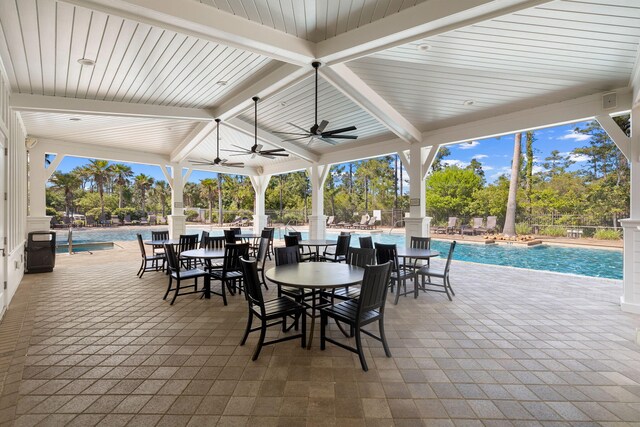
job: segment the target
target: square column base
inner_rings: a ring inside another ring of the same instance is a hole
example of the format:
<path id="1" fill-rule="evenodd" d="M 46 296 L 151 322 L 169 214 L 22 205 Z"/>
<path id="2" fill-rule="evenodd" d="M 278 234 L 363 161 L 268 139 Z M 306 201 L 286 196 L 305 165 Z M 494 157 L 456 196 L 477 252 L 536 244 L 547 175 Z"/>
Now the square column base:
<path id="1" fill-rule="evenodd" d="M 637 261 L 637 255 L 640 251 L 640 220 L 632 219 L 624 219 L 620 221 L 624 231 L 623 254 L 623 294 L 621 297 L 621 310 L 627 312 L 640 314 L 640 280 L 638 279 L 640 271 Z"/>
<path id="2" fill-rule="evenodd" d="M 169 215 L 168 218 L 169 231 L 170 239 L 178 239 L 181 234 L 186 234 L 186 215 Z"/>
<path id="3" fill-rule="evenodd" d="M 410 247 L 411 236 L 420 237 L 430 237 L 430 225 L 431 217 L 404 217 L 405 225 L 405 245 L 407 248 Z"/>
<path id="4" fill-rule="evenodd" d="M 310 215 L 309 218 L 309 239 L 318 239 L 320 240 L 325 239 L 326 229 L 326 215 Z"/>
<path id="5" fill-rule="evenodd" d="M 51 227 L 51 216 L 41 216 L 43 217 L 35 216 L 27 216 L 27 232 L 44 231 L 49 231 Z"/>
<path id="6" fill-rule="evenodd" d="M 253 233 L 256 234 L 261 234 L 262 230 L 267 226 L 268 220 L 268 216 L 266 215 L 253 215 Z"/>

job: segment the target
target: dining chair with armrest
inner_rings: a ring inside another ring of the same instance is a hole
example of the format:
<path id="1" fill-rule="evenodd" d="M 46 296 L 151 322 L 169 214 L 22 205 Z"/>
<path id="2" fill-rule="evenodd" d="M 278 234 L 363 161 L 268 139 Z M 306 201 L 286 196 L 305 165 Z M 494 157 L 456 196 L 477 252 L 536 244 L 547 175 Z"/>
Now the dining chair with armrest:
<path id="1" fill-rule="evenodd" d="M 305 251 L 303 247 L 298 244 L 301 239 L 298 235 L 284 235 L 285 247 L 289 247 L 296 246 L 300 254 L 300 258 L 299 261 L 311 261 L 315 256 L 315 252 Z"/>
<path id="2" fill-rule="evenodd" d="M 255 331 L 260 330 L 260 336 L 251 360 L 255 361 L 258 358 L 263 346 L 290 340 L 300 338 L 302 348 L 306 347 L 306 324 L 305 307 L 301 304 L 286 297 L 279 297 L 275 299 L 264 301 L 258 276 L 257 263 L 255 260 L 246 260 L 242 259 L 240 261 L 244 279 L 246 294 L 246 298 L 248 305 L 248 317 L 246 329 L 240 345 L 244 345 L 250 333 Z M 284 333 L 286 329 L 286 318 L 289 316 L 302 319 L 301 324 L 302 324 L 300 333 L 268 341 L 265 341 L 266 332 L 268 327 L 281 325 Z M 253 317 L 258 318 L 261 322 L 260 327 L 252 328 Z M 270 322 L 277 319 L 282 319 L 276 322 Z"/>
<path id="3" fill-rule="evenodd" d="M 379 265 L 369 265 L 365 267 L 364 275 L 362 280 L 360 297 L 321 308 L 321 350 L 325 350 L 327 341 L 352 352 L 358 354 L 363 371 L 368 370 L 362 346 L 361 334 L 363 333 L 381 342 L 387 357 L 391 357 L 384 330 L 384 315 L 387 292 L 391 269 L 391 262 Z M 355 348 L 328 337 L 326 333 L 326 325 L 329 317 L 346 324 L 353 328 L 355 336 Z M 380 335 L 376 336 L 362 327 L 377 321 Z"/>
<path id="4" fill-rule="evenodd" d="M 449 300 L 452 301 L 451 295 L 456 295 L 451 286 L 449 276 L 450 266 L 456 244 L 458 244 L 454 240 L 450 245 L 450 247 L 445 266 L 443 270 L 439 270 L 426 265 L 417 270 L 417 274 L 422 280 L 420 286 L 422 290 L 427 291 L 446 293 Z M 442 279 L 442 284 L 432 282 L 432 278 L 437 278 Z"/>
<path id="5" fill-rule="evenodd" d="M 151 255 L 146 255 L 146 250 L 142 238 L 141 234 L 137 233 L 137 239 L 139 244 L 141 255 L 141 265 L 138 271 L 137 275 L 140 279 L 146 271 L 156 271 L 165 269 L 165 253 L 159 253 Z"/>
<path id="6" fill-rule="evenodd" d="M 351 234 L 340 234 L 337 239 L 337 243 L 335 249 L 332 251 L 326 249 L 320 259 L 324 261 L 338 262 L 342 262 L 346 261 L 347 254 L 349 250 L 350 246 Z"/>
<path id="7" fill-rule="evenodd" d="M 392 268 L 390 277 L 391 289 L 392 293 L 396 284 L 397 286 L 394 304 L 398 304 L 399 296 L 408 294 L 406 287 L 406 282 L 411 279 L 414 280 L 414 289 L 416 285 L 415 281 L 416 273 L 412 268 L 408 268 L 399 264 L 397 254 L 397 249 L 395 244 L 389 244 L 375 243 L 376 255 L 378 264 L 383 264 L 387 262 L 391 262 Z M 403 291 L 401 291 L 401 286 L 402 284 Z M 415 288 L 413 292 L 415 295 Z"/>
<path id="8" fill-rule="evenodd" d="M 163 298 L 164 301 L 172 290 L 175 292 L 170 304 L 173 305 L 177 297 L 202 292 L 202 290 L 198 290 L 198 279 L 202 277 L 207 283 L 209 273 L 201 269 L 197 268 L 185 270 L 181 270 L 181 265 L 172 245 L 166 244 L 164 246 L 169 272 L 169 281 L 166 293 Z M 182 286 L 182 281 L 193 279 L 193 284 L 186 286 Z M 179 292 L 184 288 L 193 288 L 192 291 L 183 293 Z M 175 288 L 172 288 L 172 284 L 175 279 L 176 284 Z"/>
<path id="9" fill-rule="evenodd" d="M 369 248 L 373 249 L 374 248 L 372 238 L 371 236 L 365 236 L 359 238 L 360 248 Z"/>
<path id="10" fill-rule="evenodd" d="M 233 244 L 227 243 L 225 246 L 225 251 L 222 269 L 216 270 L 211 270 L 211 279 L 220 281 L 222 285 L 222 292 L 224 304 L 226 305 L 226 298 L 225 287 L 233 295 L 236 290 L 241 293 L 243 285 L 242 281 L 243 275 L 241 270 L 240 261 L 241 258 L 247 258 L 249 251 L 249 243 Z"/>

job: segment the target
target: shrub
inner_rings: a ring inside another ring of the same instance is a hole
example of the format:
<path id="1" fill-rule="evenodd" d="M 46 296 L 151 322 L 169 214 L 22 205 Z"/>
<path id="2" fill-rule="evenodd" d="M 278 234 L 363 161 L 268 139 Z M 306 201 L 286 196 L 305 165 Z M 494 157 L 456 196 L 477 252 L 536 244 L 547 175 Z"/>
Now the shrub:
<path id="1" fill-rule="evenodd" d="M 194 210 L 186 210 L 184 213 L 185 216 L 187 221 L 191 221 L 195 220 L 198 216 L 198 212 Z"/>
<path id="2" fill-rule="evenodd" d="M 59 219 L 61 218 L 63 214 L 62 215 L 57 212 L 54 208 L 50 207 L 46 207 L 46 215 L 49 216 L 57 218 L 55 219 Z"/>
<path id="3" fill-rule="evenodd" d="M 130 216 L 132 220 L 137 220 L 141 219 L 139 214 L 135 209 L 131 207 L 126 207 L 128 208 L 118 208 L 114 211 L 114 215 L 118 217 L 119 219 L 123 221 L 126 215 Z"/>
<path id="4" fill-rule="evenodd" d="M 528 224 L 524 223 L 519 223 L 517 224 L 516 225 L 516 234 L 519 235 L 526 235 L 531 234 L 531 228 Z"/>
<path id="5" fill-rule="evenodd" d="M 595 239 L 604 240 L 618 240 L 622 238 L 621 233 L 619 230 L 611 229 L 599 229 L 594 233 L 594 237 Z"/>
<path id="6" fill-rule="evenodd" d="M 566 234 L 566 227 L 556 226 L 548 226 L 541 228 L 539 234 L 554 237 L 564 237 Z"/>

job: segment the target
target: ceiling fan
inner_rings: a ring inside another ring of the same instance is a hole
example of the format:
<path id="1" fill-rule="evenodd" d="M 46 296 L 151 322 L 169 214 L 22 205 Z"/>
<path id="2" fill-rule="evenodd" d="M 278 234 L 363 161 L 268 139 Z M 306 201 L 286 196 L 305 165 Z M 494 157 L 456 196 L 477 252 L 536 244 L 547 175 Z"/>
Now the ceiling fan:
<path id="1" fill-rule="evenodd" d="M 232 143 L 233 147 L 239 148 L 241 150 L 224 150 L 222 151 L 237 153 L 230 156 L 252 155 L 254 159 L 256 155 L 271 159 L 278 157 L 287 157 L 290 155 L 284 151 L 287 151 L 282 148 L 263 150 L 261 144 L 258 144 L 258 127 L 257 110 L 258 102 L 260 98 L 256 96 L 251 99 L 254 101 L 254 144 L 249 150 Z"/>
<path id="2" fill-rule="evenodd" d="M 244 163 L 238 163 L 240 162 L 233 163 L 219 157 L 219 143 L 220 139 L 219 132 L 221 119 L 217 118 L 214 120 L 217 124 L 216 131 L 216 157 L 213 161 L 205 160 L 207 159 L 199 160 L 195 160 L 189 161 L 196 165 L 218 166 L 227 167 L 233 167 L 240 168 L 244 167 Z"/>
<path id="3" fill-rule="evenodd" d="M 338 143 L 332 139 L 357 139 L 358 135 L 343 135 L 343 133 L 357 130 L 356 126 L 351 126 L 333 130 L 325 130 L 329 123 L 328 121 L 322 120 L 318 125 L 318 69 L 321 64 L 318 62 L 313 62 L 312 65 L 315 70 L 315 124 L 308 130 L 292 123 L 286 123 L 304 133 L 278 132 L 273 132 L 277 134 L 296 136 L 284 141 L 294 141 L 308 138 L 312 139 L 315 138 L 333 145 Z"/>

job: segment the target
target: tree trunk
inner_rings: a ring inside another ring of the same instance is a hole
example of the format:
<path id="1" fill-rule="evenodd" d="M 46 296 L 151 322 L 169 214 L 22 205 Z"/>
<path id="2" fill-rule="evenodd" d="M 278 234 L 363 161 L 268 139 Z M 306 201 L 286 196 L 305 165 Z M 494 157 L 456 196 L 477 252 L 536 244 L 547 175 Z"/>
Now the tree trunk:
<path id="1" fill-rule="evenodd" d="M 507 236 L 515 236 L 516 234 L 515 226 L 517 203 L 516 198 L 517 194 L 519 173 L 520 167 L 521 140 L 522 134 L 517 132 L 514 139 L 514 146 L 509 190 L 504 228 L 502 233 Z"/>
<path id="2" fill-rule="evenodd" d="M 218 223 L 221 227 L 223 224 L 223 205 L 222 188 L 222 184 L 220 174 L 218 174 L 217 185 L 218 183 Z"/>
<path id="3" fill-rule="evenodd" d="M 212 197 L 210 196 L 208 197 L 209 211 L 209 223 L 212 224 L 213 222 L 213 206 Z"/>
<path id="4" fill-rule="evenodd" d="M 119 205 L 118 205 L 121 210 L 123 207 L 123 194 L 124 188 L 121 184 L 119 187 Z"/>
<path id="5" fill-rule="evenodd" d="M 526 191 L 528 207 L 528 213 L 530 218 L 532 213 L 532 208 L 531 204 L 532 200 L 532 193 L 533 185 L 532 181 L 533 177 L 533 169 L 534 153 L 533 149 L 534 135 L 532 131 L 528 131 L 526 134 Z"/>

